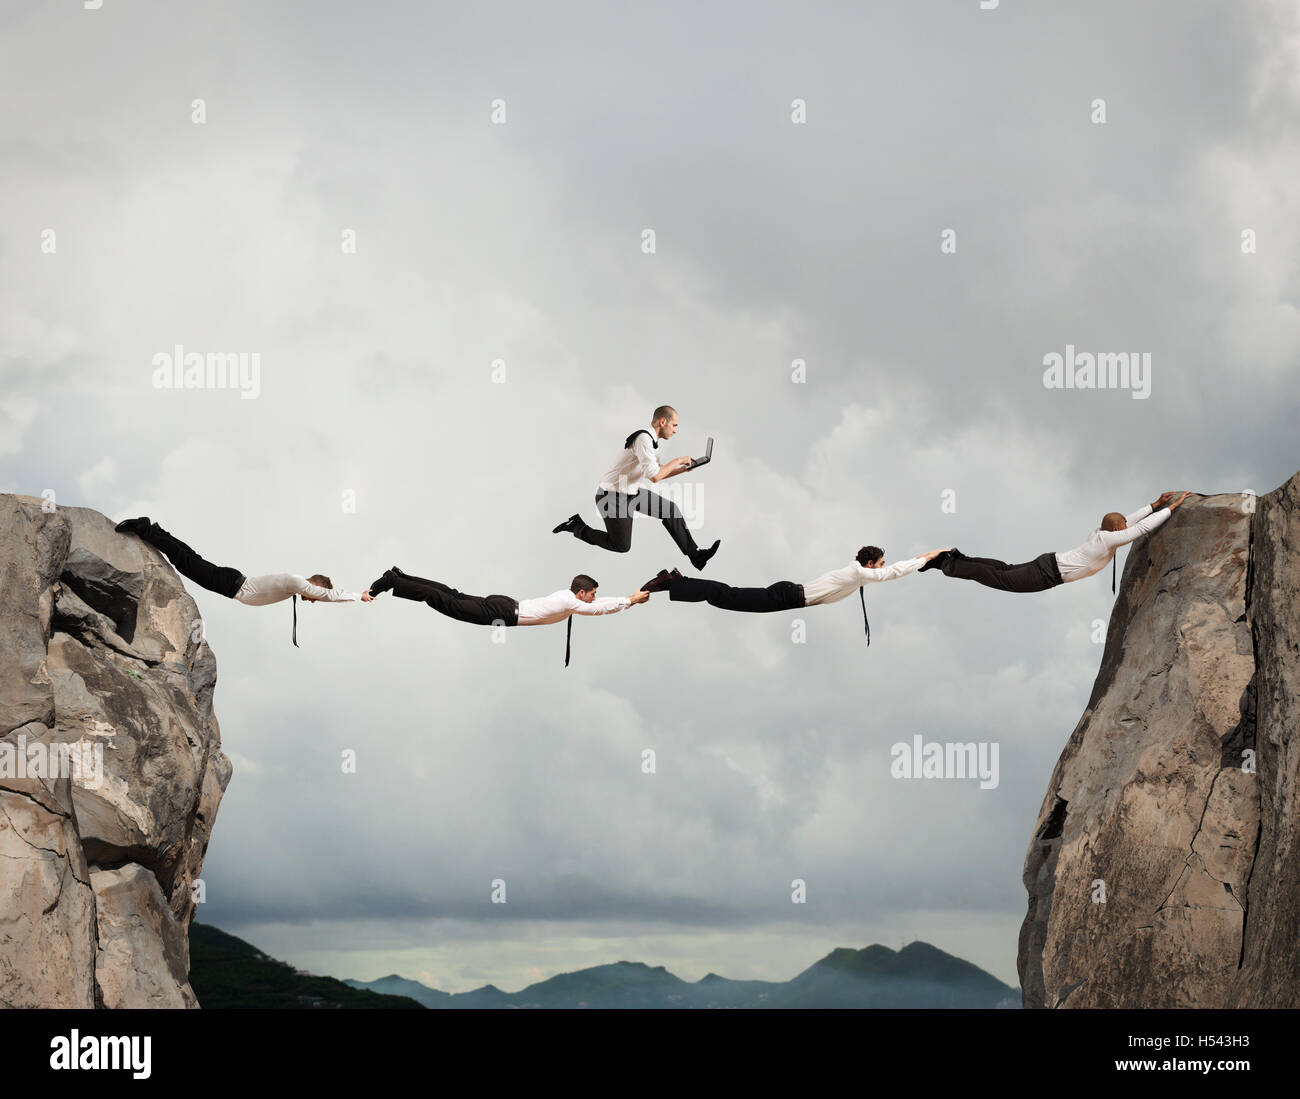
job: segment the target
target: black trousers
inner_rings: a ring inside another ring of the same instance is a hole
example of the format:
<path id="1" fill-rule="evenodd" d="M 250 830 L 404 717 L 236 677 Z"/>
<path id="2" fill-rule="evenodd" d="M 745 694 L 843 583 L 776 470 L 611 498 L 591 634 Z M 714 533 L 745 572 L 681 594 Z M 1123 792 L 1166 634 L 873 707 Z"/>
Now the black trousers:
<path id="1" fill-rule="evenodd" d="M 671 579 L 668 588 L 671 601 L 706 602 L 715 607 L 732 611 L 762 613 L 795 609 L 805 605 L 802 585 L 787 581 L 779 581 L 767 587 L 734 587 L 720 582 L 689 577 Z"/>
<path id="2" fill-rule="evenodd" d="M 237 569 L 217 566 L 203 559 L 189 546 L 175 537 L 154 522 L 147 527 L 136 531 L 139 537 L 165 554 L 176 570 L 202 587 L 227 597 L 234 598 L 247 577 Z"/>
<path id="3" fill-rule="evenodd" d="M 965 557 L 949 557 L 940 568 L 947 577 L 971 580 L 988 587 L 1011 592 L 1030 593 L 1047 590 L 1063 583 L 1054 553 L 1045 553 L 1031 561 L 1014 565 L 991 558 Z"/>
<path id="4" fill-rule="evenodd" d="M 595 496 L 596 507 L 604 522 L 605 530 L 598 530 L 581 521 L 574 533 L 576 537 L 593 546 L 619 553 L 627 553 L 631 548 L 633 515 L 637 512 L 660 520 L 681 552 L 689 558 L 698 548 L 681 512 L 672 501 L 654 492 L 644 489 L 632 495 L 609 491 L 598 491 Z"/>
<path id="5" fill-rule="evenodd" d="M 516 626 L 518 621 L 518 602 L 514 598 L 498 594 L 483 596 L 468 595 L 437 581 L 411 576 L 396 577 L 392 591 L 393 596 L 424 602 L 440 613 L 457 620 L 478 625 L 491 625 L 499 621 L 510 627 Z"/>

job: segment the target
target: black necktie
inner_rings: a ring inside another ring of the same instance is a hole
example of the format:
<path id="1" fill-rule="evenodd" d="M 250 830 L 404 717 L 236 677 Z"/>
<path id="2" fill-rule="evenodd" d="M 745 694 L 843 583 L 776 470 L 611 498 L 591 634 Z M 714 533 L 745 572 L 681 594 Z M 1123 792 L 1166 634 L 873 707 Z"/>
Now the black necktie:
<path id="1" fill-rule="evenodd" d="M 296 604 L 297 596 L 295 593 L 292 597 L 293 609 L 293 628 L 292 637 L 294 647 L 299 647 L 296 638 L 297 625 Z"/>
<path id="2" fill-rule="evenodd" d="M 567 620 L 566 629 L 566 644 L 565 667 L 569 666 L 571 650 L 571 648 L 572 614 Z"/>
<path id="3" fill-rule="evenodd" d="M 1112 557 L 1112 563 L 1113 567 L 1112 574 L 1112 593 L 1114 594 L 1116 590 L 1117 557 Z"/>
<path id="4" fill-rule="evenodd" d="M 868 648 L 870 644 L 870 632 L 869 623 L 865 606 L 864 586 L 860 586 L 859 591 L 862 607 Z"/>

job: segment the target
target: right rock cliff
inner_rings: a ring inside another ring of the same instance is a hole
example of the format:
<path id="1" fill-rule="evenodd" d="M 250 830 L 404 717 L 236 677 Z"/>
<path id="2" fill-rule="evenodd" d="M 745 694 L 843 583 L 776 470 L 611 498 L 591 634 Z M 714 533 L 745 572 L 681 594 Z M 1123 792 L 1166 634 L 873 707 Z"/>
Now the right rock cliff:
<path id="1" fill-rule="evenodd" d="M 1028 905 L 1019 940 L 1018 966 L 1024 1007 L 1300 1007 L 1300 747 L 1294 734 L 1300 686 L 1300 582 L 1294 555 L 1300 544 L 1300 473 L 1264 497 L 1234 494 L 1189 499 L 1159 531 L 1131 545 L 1093 693 L 1051 776 L 1024 863 Z"/>

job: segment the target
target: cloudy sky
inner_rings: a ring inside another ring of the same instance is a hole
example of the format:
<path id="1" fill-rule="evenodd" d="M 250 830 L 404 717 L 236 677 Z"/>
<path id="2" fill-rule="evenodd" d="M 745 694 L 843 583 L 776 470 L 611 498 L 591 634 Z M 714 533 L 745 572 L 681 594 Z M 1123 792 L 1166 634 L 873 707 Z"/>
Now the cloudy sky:
<path id="1" fill-rule="evenodd" d="M 1300 29 L 1287 3 L 931 3 L 625 4 L 104 3 L 0 4 L 0 487 L 122 516 L 149 514 L 214 560 L 248 572 L 328 572 L 341 587 L 362 588 L 391 563 L 475 593 L 546 594 L 585 570 L 612 596 L 683 560 L 658 524 L 638 518 L 631 553 L 611 556 L 549 530 L 577 509 L 594 521 L 593 487 L 625 437 L 665 401 L 679 408 L 681 429 L 665 455 L 716 448 L 713 464 L 671 484 L 704 541 L 723 540 L 704 575 L 741 585 L 810 580 L 874 542 L 894 561 L 940 545 L 1017 561 L 1077 544 L 1108 509 L 1132 510 L 1164 489 L 1268 492 L 1298 469 Z M 505 644 L 407 601 L 301 608 L 297 651 L 286 605 L 252 609 L 198 591 L 221 674 L 215 703 L 234 770 L 208 854 L 205 919 L 313 972 L 370 979 L 395 971 L 449 991 L 523 985 L 559 971 L 629 958 L 684 976 L 787 979 L 832 948 L 925 939 L 1014 983 L 1023 858 L 1051 770 L 1087 699 L 1102 651 L 1092 636 L 1113 603 L 1106 576 L 1033 597 L 1004 595 L 927 572 L 869 592 L 874 641 L 865 648 L 857 599 L 805 611 L 806 641 L 792 639 L 793 615 L 738 615 L 657 598 L 618 617 L 577 622 L 567 671 L 562 627 L 510 631 Z M 999 784 L 890 778 L 891 745 L 913 738 L 998 744 Z M 153 358 L 176 347 L 259 355 L 260 391 L 155 388 Z M 1044 357 L 1067 350 L 1150 354 L 1150 390 L 1045 388 Z"/>

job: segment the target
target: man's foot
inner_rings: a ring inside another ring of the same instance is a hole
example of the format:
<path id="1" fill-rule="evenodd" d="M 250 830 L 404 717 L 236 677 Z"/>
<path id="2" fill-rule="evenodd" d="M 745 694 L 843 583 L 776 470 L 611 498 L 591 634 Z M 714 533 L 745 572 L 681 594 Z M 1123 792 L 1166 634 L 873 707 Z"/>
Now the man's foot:
<path id="1" fill-rule="evenodd" d="M 668 586 L 672 578 L 671 573 L 665 569 L 659 571 L 656 577 L 649 581 L 641 585 L 641 590 L 651 593 L 659 592 L 665 590 Z"/>
<path id="2" fill-rule="evenodd" d="M 147 517 L 140 517 L 138 518 L 126 519 L 116 525 L 114 529 L 119 533 L 135 533 L 141 529 L 146 528 L 151 525 L 151 520 Z"/>
<path id="3" fill-rule="evenodd" d="M 582 521 L 579 514 L 576 513 L 553 528 L 553 533 L 573 532 L 577 530 Z"/>
<path id="4" fill-rule="evenodd" d="M 393 588 L 396 577 L 393 569 L 389 569 L 382 574 L 380 578 L 372 583 L 368 589 L 372 596 L 376 596 Z"/>
<path id="5" fill-rule="evenodd" d="M 698 571 L 702 571 L 707 563 L 716 553 L 720 545 L 720 540 L 716 540 L 709 549 L 698 549 L 689 555 L 692 564 Z"/>
<path id="6" fill-rule="evenodd" d="M 953 550 L 945 550 L 938 554 L 922 565 L 918 571 L 926 571 L 935 568 L 942 569 L 943 564 L 951 557 L 954 552 Z"/>
<path id="7" fill-rule="evenodd" d="M 939 569 L 947 576 L 951 576 L 950 568 L 956 562 L 965 556 L 960 550 L 954 548 L 946 552 L 943 558 L 943 562 Z"/>

